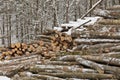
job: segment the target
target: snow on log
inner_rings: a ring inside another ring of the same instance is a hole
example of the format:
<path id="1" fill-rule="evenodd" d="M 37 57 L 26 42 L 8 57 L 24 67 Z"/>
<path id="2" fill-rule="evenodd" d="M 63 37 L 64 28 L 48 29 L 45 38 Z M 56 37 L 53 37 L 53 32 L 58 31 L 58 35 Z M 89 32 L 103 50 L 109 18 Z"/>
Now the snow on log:
<path id="1" fill-rule="evenodd" d="M 75 21 L 70 21 L 69 23 L 61 24 L 61 27 L 67 27 L 65 28 L 72 27 L 74 29 L 82 25 L 89 26 L 89 25 L 93 25 L 100 19 L 102 18 L 100 17 L 86 17 L 83 19 L 77 19 L 76 23 Z"/>
<path id="2" fill-rule="evenodd" d="M 53 31 L 54 30 L 61 31 L 64 29 L 61 27 L 54 27 Z"/>
<path id="3" fill-rule="evenodd" d="M 93 25 L 100 19 L 102 19 L 102 17 L 101 17 L 95 16 L 97 17 L 84 17 L 84 19 L 90 21 L 88 20 L 92 20 L 84 25 L 87 26 Z M 82 22 L 82 19 L 77 19 L 78 22 Z"/>
<path id="4" fill-rule="evenodd" d="M 80 26 L 89 21 L 91 20 L 82 20 L 82 19 L 78 21 L 73 23 L 74 22 L 70 23 L 61 24 L 61 27 L 66 27 L 66 28 L 70 27 L 75 29 L 76 28 Z"/>
<path id="5" fill-rule="evenodd" d="M 75 61 L 77 57 L 81 57 L 78 55 L 65 55 L 67 56 L 60 57 L 59 60 L 62 61 Z"/>

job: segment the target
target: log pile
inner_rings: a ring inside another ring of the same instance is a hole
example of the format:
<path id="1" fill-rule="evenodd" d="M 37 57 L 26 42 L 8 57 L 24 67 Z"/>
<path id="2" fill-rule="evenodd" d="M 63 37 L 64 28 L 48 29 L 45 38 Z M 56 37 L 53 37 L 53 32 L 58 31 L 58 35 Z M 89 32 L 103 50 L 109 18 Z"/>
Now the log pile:
<path id="1" fill-rule="evenodd" d="M 70 55 L 60 56 L 53 59 L 44 59 L 42 56 L 38 55 L 33 55 L 21 57 L 7 61 L 6 59 L 3 64 L 0 61 L 0 73 L 5 76 L 7 76 L 14 80 L 20 79 L 25 80 L 30 80 L 28 79 L 37 80 L 51 79 L 54 80 L 64 80 L 69 79 L 67 80 L 82 79 L 105 79 L 114 80 L 120 79 L 120 74 L 119 61 L 120 59 L 108 57 L 107 58 L 108 54 L 107 53 L 106 57 L 102 57 L 104 56 L 99 54 L 100 57 L 97 56 L 99 55 Z"/>
<path id="2" fill-rule="evenodd" d="M 120 78 L 120 32 L 119 17 L 117 19 L 115 16 L 109 15 L 113 17 L 108 17 L 102 16 L 102 18 L 99 18 L 97 22 L 91 25 L 88 21 L 83 20 L 83 23 L 77 24 L 80 21 L 75 22 L 71 22 L 60 27 L 58 31 L 54 30 L 48 30 L 44 33 L 41 35 L 37 35 L 36 38 L 39 39 L 28 44 L 22 43 L 16 43 L 7 48 L 1 48 L 1 53 L 2 51 L 1 57 L 0 55 L 2 61 L 0 61 L 0 74 L 6 76 L 10 77 L 13 80 L 74 80 L 78 79 L 87 80 L 91 79 L 96 80 L 119 80 Z M 115 8 L 117 9 L 120 7 L 118 6 Z M 112 11 L 110 7 L 108 10 Z M 119 12 L 119 10 L 115 11 L 113 12 Z M 116 14 L 115 14 L 114 15 L 120 16 Z M 73 25 L 76 24 L 78 25 Z"/>
<path id="3" fill-rule="evenodd" d="M 71 36 L 68 35 L 64 33 L 58 32 L 57 31 L 57 35 L 56 33 L 52 38 L 51 44 L 53 51 L 58 51 L 62 50 L 63 51 L 68 49 L 72 49 L 72 48 L 75 44 Z"/>
<path id="4" fill-rule="evenodd" d="M 42 56 L 47 58 L 52 57 L 55 55 L 51 53 L 54 53 L 52 52 L 66 51 L 68 49 L 72 49 L 72 48 L 75 44 L 72 38 L 70 38 L 72 37 L 68 35 L 57 31 L 54 31 L 54 33 L 50 35 L 40 35 L 36 37 L 39 38 L 39 41 L 35 41 L 30 43 L 31 44 L 20 43 L 10 44 L 12 45 L 4 50 L 2 48 L 2 54 L 0 56 L 0 60 L 5 60 L 3 59 L 9 60 L 13 57 L 16 57 L 24 55 L 28 55 L 28 56 L 33 53 L 35 54 L 39 54 L 42 55 Z"/>

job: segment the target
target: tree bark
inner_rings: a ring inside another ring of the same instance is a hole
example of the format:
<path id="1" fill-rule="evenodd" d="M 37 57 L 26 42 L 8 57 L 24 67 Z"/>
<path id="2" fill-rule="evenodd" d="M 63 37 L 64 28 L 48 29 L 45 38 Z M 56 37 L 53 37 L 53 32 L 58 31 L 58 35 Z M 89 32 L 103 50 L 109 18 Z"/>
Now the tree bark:
<path id="1" fill-rule="evenodd" d="M 120 67 L 120 59 L 110 57 L 98 56 L 83 56 L 84 59 L 90 60 L 98 62 L 107 63 L 105 64 L 115 65 Z"/>
<path id="2" fill-rule="evenodd" d="M 41 73 L 41 72 L 38 74 L 47 75 L 63 78 L 67 78 L 65 77 L 70 78 L 75 78 L 88 79 L 112 79 L 114 76 L 110 74 L 103 74 L 91 73 L 93 74 L 89 73 L 80 73 L 76 72 L 78 73 L 73 72 L 69 73 L 65 72 L 67 73 Z M 74 75 L 73 76 L 73 74 L 74 74 Z"/>

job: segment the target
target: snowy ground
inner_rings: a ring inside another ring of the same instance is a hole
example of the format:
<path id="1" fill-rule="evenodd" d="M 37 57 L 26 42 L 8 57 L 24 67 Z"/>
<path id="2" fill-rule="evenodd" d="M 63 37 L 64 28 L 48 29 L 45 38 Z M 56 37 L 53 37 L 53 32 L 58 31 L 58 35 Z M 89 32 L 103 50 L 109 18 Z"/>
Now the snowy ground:
<path id="1" fill-rule="evenodd" d="M 11 79 L 5 76 L 0 76 L 0 80 L 9 80 Z"/>

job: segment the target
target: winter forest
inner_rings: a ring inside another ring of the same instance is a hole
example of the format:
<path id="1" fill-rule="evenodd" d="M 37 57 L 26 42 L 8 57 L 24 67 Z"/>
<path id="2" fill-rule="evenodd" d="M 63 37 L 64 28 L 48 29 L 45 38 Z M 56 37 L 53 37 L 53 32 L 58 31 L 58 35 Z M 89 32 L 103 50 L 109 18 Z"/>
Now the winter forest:
<path id="1" fill-rule="evenodd" d="M 0 0 L 0 80 L 119 80 L 120 78 L 120 0 Z"/>

